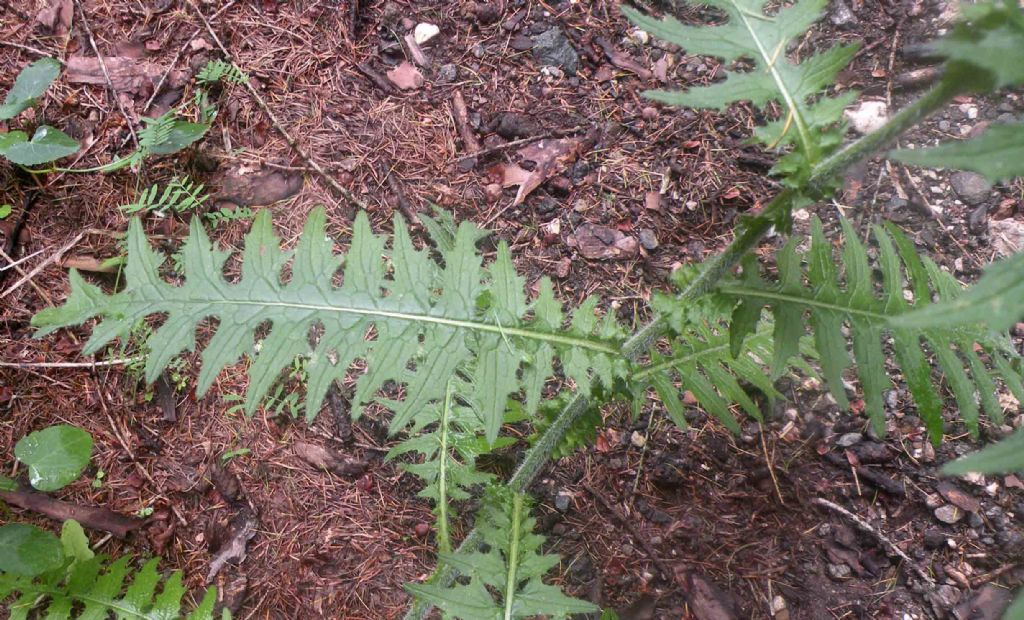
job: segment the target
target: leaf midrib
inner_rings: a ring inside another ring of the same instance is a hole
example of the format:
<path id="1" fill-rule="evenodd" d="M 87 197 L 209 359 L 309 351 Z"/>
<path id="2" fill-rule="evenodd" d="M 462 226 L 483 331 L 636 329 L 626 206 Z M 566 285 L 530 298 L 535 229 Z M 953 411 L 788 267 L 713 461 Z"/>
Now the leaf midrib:
<path id="1" fill-rule="evenodd" d="M 764 46 L 756 31 L 750 21 L 747 11 L 734 0 L 730 0 L 744 26 L 747 30 L 761 55 L 764 63 L 792 115 L 805 152 L 812 163 L 818 159 L 814 143 L 811 139 L 806 122 L 794 99 L 777 68 L 775 62 L 785 55 L 785 49 L 780 50 L 775 59 Z"/>
<path id="2" fill-rule="evenodd" d="M 888 323 L 893 317 L 886 314 L 817 299 L 783 293 L 783 292 L 732 284 L 724 284 L 719 286 L 720 292 L 742 298 L 748 298 L 753 297 L 768 300 L 799 304 L 812 308 L 832 311 L 851 316 L 856 316 L 878 322 Z"/>
<path id="3" fill-rule="evenodd" d="M 616 343 L 602 340 L 537 331 L 511 326 L 501 326 L 475 321 L 379 309 L 347 307 L 329 305 L 279 301 L 264 301 L 190 298 L 191 299 L 179 299 L 143 300 L 149 303 L 171 303 L 181 305 L 278 307 L 327 313 L 348 314 L 414 322 L 442 325 L 459 329 L 512 336 L 590 350 L 612 355 L 618 355 L 621 347 Z"/>

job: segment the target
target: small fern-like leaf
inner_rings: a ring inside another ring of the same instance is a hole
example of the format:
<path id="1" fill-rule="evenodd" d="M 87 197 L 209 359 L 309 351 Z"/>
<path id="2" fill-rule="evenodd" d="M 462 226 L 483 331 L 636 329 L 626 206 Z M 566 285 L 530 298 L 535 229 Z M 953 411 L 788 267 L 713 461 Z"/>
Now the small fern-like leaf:
<path id="1" fill-rule="evenodd" d="M 115 338 L 127 336 L 135 322 L 158 313 L 168 317 L 146 343 L 152 352 L 146 361 L 145 378 L 153 382 L 177 354 L 194 349 L 197 325 L 213 316 L 219 320 L 215 333 L 203 352 L 196 393 L 205 394 L 220 371 L 247 353 L 252 359 L 245 408 L 253 412 L 284 368 L 297 356 L 308 357 L 307 417 L 315 416 L 332 382 L 345 378 L 353 361 L 364 359 L 367 371 L 357 378 L 354 415 L 360 415 L 362 404 L 377 400 L 393 410 L 392 432 L 405 427 L 425 406 L 442 398 L 447 379 L 462 368 L 471 374 L 474 392 L 467 397 L 476 405 L 489 442 L 495 442 L 509 397 L 522 392 L 530 413 L 536 408 L 542 383 L 552 375 L 555 357 L 580 389 L 589 390 L 595 382 L 610 385 L 616 376 L 625 376 L 629 365 L 618 353 L 624 330 L 609 317 L 600 322 L 594 315 L 596 301 L 585 303 L 572 314 L 568 329 L 546 280 L 531 309 L 505 243 L 499 243 L 496 260 L 485 268 L 475 247 L 480 232 L 471 224 L 461 223 L 448 249 L 439 247 L 440 263 L 426 250 L 415 249 L 402 218 L 396 218 L 390 251 L 385 249 L 385 239 L 372 233 L 365 213 L 356 217 L 351 248 L 345 257 L 335 255 L 325 231 L 325 211 L 318 209 L 311 213 L 294 253 L 281 250 L 267 211 L 259 213 L 246 239 L 239 282 L 227 282 L 220 271 L 229 254 L 214 247 L 196 218 L 181 253 L 185 280 L 178 286 L 162 280 L 158 269 L 165 258 L 150 247 L 138 220 L 132 220 L 127 238 L 126 289 L 109 296 L 71 272 L 72 293 L 64 307 L 42 311 L 34 320 L 42 334 L 98 316 L 102 318 L 84 352 L 93 354 Z M 403 398 L 392 400 L 374 398 L 385 385 L 401 385 Z M 270 326 L 257 351 L 253 341 L 257 331 L 269 322 Z M 343 285 L 335 288 L 330 280 L 343 263 Z M 291 261 L 291 279 L 282 282 L 282 269 Z"/>
<path id="2" fill-rule="evenodd" d="M 181 213 L 188 210 L 201 208 L 208 197 L 203 192 L 205 188 L 204 184 L 196 183 L 187 177 L 181 178 L 176 177 L 165 185 L 161 193 L 159 184 L 154 184 L 143 191 L 135 202 L 124 205 L 120 208 L 127 213 L 133 215 L 141 212 L 162 214 L 171 211 Z"/>
<path id="3" fill-rule="evenodd" d="M 557 555 L 547 555 L 540 552 L 545 537 L 533 533 L 536 523 L 529 515 L 529 503 L 525 495 L 501 488 L 489 487 L 477 521 L 482 540 L 487 541 L 488 547 L 454 554 L 441 553 L 441 561 L 453 566 L 468 579 L 468 583 L 444 587 L 434 584 L 409 584 L 405 587 L 417 597 L 439 608 L 450 617 L 463 620 L 508 620 L 541 616 L 564 618 L 571 614 L 582 614 L 600 611 L 594 604 L 566 596 L 556 587 L 543 583 L 542 577 L 560 561 Z"/>
<path id="4" fill-rule="evenodd" d="M 219 81 L 226 81 L 235 84 L 243 84 L 248 81 L 249 77 L 239 68 L 235 64 L 217 59 L 208 62 L 200 71 L 196 76 L 197 83 L 204 86 Z"/>
<path id="5" fill-rule="evenodd" d="M 938 441 L 943 433 L 942 404 L 925 350 L 926 345 L 957 401 L 961 415 L 972 434 L 977 434 L 980 410 L 1000 424 L 1003 412 L 996 399 L 996 379 L 1001 379 L 1015 396 L 1024 398 L 1024 390 L 1018 356 L 1005 336 L 982 327 L 922 328 L 890 322 L 894 317 L 931 304 L 933 297 L 948 301 L 959 294 L 960 285 L 931 261 L 920 259 L 912 243 L 894 227 L 874 228 L 882 286 L 877 290 L 866 250 L 847 221 L 842 222 L 845 240 L 841 260 L 835 260 L 831 243 L 825 238 L 820 221 L 814 218 L 809 250 L 800 255 L 793 240 L 778 255 L 779 274 L 777 281 L 765 281 L 749 263 L 741 279 L 720 284 L 719 292 L 737 301 L 732 329 L 738 339 L 752 331 L 762 308 L 769 305 L 776 324 L 790 326 L 775 332 L 775 351 L 795 352 L 795 339 L 803 335 L 804 314 L 809 312 L 809 322 L 823 375 L 835 399 L 843 407 L 848 406 L 842 376 L 851 364 L 848 339 L 864 393 L 865 407 L 877 433 L 885 433 L 883 392 L 890 384 L 885 368 L 883 345 L 890 337 L 892 350 L 933 441 Z M 801 260 L 807 263 L 806 273 L 799 274 Z M 905 291 L 904 280 L 909 280 L 909 291 Z M 841 275 L 837 264 L 845 266 Z M 906 299 L 912 293 L 913 304 Z"/>
<path id="6" fill-rule="evenodd" d="M 848 94 L 837 100 L 818 95 L 852 59 L 857 50 L 857 45 L 838 46 L 808 57 L 798 64 L 787 58 L 788 46 L 819 18 L 828 0 L 800 0 L 770 15 L 766 14 L 764 0 L 701 0 L 695 3 L 710 6 L 725 12 L 728 21 L 719 25 L 688 26 L 669 16 L 660 21 L 628 7 L 622 7 L 623 12 L 633 23 L 657 37 L 678 45 L 689 53 L 720 57 L 725 63 L 749 58 L 756 64 L 752 71 L 726 71 L 726 79 L 721 82 L 684 91 L 651 91 L 644 95 L 670 105 L 704 108 L 723 109 L 734 102 L 749 101 L 759 107 L 778 100 L 784 107 L 784 119 L 755 134 L 758 139 L 772 145 L 794 142 L 799 145 L 805 159 L 813 164 L 822 156 L 822 130 L 841 120 L 842 107 L 850 100 Z"/>
<path id="7" fill-rule="evenodd" d="M 179 570 L 163 580 L 157 571 L 158 558 L 149 559 L 138 571 L 132 571 L 127 555 L 111 562 L 106 556 L 96 556 L 88 559 L 78 559 L 66 566 L 37 577 L 31 577 L 0 572 L 0 599 L 17 596 L 8 608 L 11 620 L 25 620 L 33 610 L 45 610 L 46 618 L 107 618 L 113 615 L 122 620 L 169 620 L 186 617 L 190 620 L 212 620 L 216 596 L 215 589 L 209 588 L 199 605 L 186 616 L 182 614 L 182 600 L 186 593 Z M 161 591 L 157 594 L 157 587 L 162 585 Z"/>

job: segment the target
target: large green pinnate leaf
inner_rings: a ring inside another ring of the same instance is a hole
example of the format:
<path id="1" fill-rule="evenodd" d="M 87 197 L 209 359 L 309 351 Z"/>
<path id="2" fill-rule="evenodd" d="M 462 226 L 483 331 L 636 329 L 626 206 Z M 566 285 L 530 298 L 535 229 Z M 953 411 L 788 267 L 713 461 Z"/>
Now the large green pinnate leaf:
<path id="1" fill-rule="evenodd" d="M 0 134 L 0 155 L 16 164 L 24 166 L 31 166 L 51 162 L 77 152 L 79 145 L 74 139 L 57 129 L 50 126 L 44 125 L 37 129 L 30 140 L 25 132 L 19 131 L 12 131 L 5 134 Z"/>
<path id="2" fill-rule="evenodd" d="M 799 65 L 788 58 L 788 47 L 820 17 L 827 0 L 800 0 L 769 15 L 762 0 L 702 0 L 695 3 L 720 9 L 728 16 L 724 24 L 691 26 L 683 24 L 671 16 L 658 20 L 624 5 L 623 12 L 633 23 L 657 37 L 678 45 L 689 53 L 716 56 L 728 63 L 746 58 L 756 65 L 749 71 L 726 71 L 726 80 L 708 86 L 691 88 L 685 91 L 650 91 L 644 95 L 670 105 L 704 108 L 723 109 L 734 102 L 747 101 L 761 107 L 771 102 L 780 102 L 785 109 L 784 120 L 754 134 L 761 141 L 772 144 L 797 143 L 806 160 L 813 163 L 819 159 L 825 146 L 823 130 L 841 120 L 842 106 L 851 101 L 848 94 L 837 100 L 819 96 L 824 88 L 832 84 L 837 73 L 849 63 L 857 49 L 856 45 L 834 47 L 806 58 Z"/>
<path id="3" fill-rule="evenodd" d="M 963 293 L 946 302 L 927 306 L 919 310 L 893 318 L 892 324 L 899 327 L 936 328 L 970 324 L 986 324 L 993 329 L 1002 330 L 1011 326 L 1024 316 L 1024 254 L 1019 253 L 988 266 L 980 279 Z"/>
<path id="4" fill-rule="evenodd" d="M 280 374 L 298 356 L 308 357 L 307 417 L 315 416 L 332 382 L 344 378 L 355 360 L 365 360 L 366 371 L 357 378 L 354 415 L 359 415 L 364 404 L 376 400 L 393 410 L 392 432 L 405 427 L 427 405 L 441 400 L 449 377 L 463 372 L 474 389 L 463 396 L 480 417 L 490 443 L 497 438 L 509 397 L 521 393 L 531 413 L 557 356 L 566 375 L 585 391 L 598 382 L 607 385 L 627 372 L 628 363 L 618 354 L 623 331 L 610 316 L 600 321 L 594 314 L 596 301 L 585 303 L 573 313 L 568 328 L 548 282 L 542 280 L 538 299 L 530 306 L 525 298 L 523 280 L 516 274 L 506 244 L 499 243 L 496 260 L 485 268 L 475 247 L 481 231 L 465 222 L 452 235 L 437 238 L 439 261 L 426 249 L 415 249 L 403 219 L 396 217 L 390 250 L 385 239 L 372 233 L 365 213 L 356 217 L 350 252 L 338 257 L 325 231 L 325 211 L 312 212 L 294 252 L 283 252 L 266 210 L 259 215 L 246 239 L 239 282 L 228 282 L 221 273 L 229 254 L 214 247 L 196 219 L 182 251 L 183 283 L 170 285 L 158 272 L 164 258 L 150 247 L 138 220 L 132 220 L 127 237 L 128 252 L 124 290 L 108 296 L 72 271 L 72 294 L 63 307 L 45 310 L 32 319 L 42 334 L 98 316 L 103 319 L 84 349 L 87 354 L 96 352 L 116 337 L 126 337 L 138 320 L 158 313 L 168 317 L 146 343 L 151 352 L 144 369 L 147 380 L 154 381 L 177 354 L 194 348 L 197 325 L 211 317 L 219 319 L 214 335 L 203 352 L 197 394 L 207 392 L 219 372 L 246 353 L 252 358 L 245 408 L 253 412 Z M 377 398 L 378 392 L 387 385 L 402 386 L 402 398 Z M 331 278 L 344 264 L 342 285 L 334 286 Z M 255 334 L 269 323 L 266 334 L 255 348 Z M 281 272 L 290 262 L 291 276 L 285 283 Z"/>
<path id="5" fill-rule="evenodd" d="M 990 474 L 1010 473 L 1024 471 L 1024 432 L 1019 432 L 979 451 L 967 455 L 945 465 L 941 471 L 947 475 L 963 475 L 971 473 Z"/>
<path id="6" fill-rule="evenodd" d="M 182 613 L 182 600 L 186 593 L 180 570 L 163 579 L 157 570 L 158 558 L 149 559 L 139 570 L 134 571 L 127 556 L 111 561 L 105 556 L 88 557 L 86 553 L 75 556 L 69 564 L 64 561 L 60 541 L 49 535 L 60 560 L 47 572 L 32 576 L 0 571 L 0 598 L 5 599 L 13 595 L 17 596 L 8 607 L 10 620 L 24 620 L 30 617 L 100 619 L 115 617 L 121 620 L 211 620 L 216 599 L 216 588 L 208 588 L 199 605 L 186 615 Z"/>
<path id="7" fill-rule="evenodd" d="M 968 80 L 980 90 L 993 90 L 1024 83 L 1024 14 L 1016 0 L 998 0 L 991 2 L 983 2 L 973 5 L 964 3 L 961 7 L 962 19 L 948 35 L 930 44 L 931 51 L 947 59 L 947 70 L 957 79 Z"/>
<path id="8" fill-rule="evenodd" d="M 93 442 L 91 435 L 82 429 L 68 425 L 56 425 L 29 434 L 18 441 L 15 447 L 15 456 L 29 468 L 29 479 L 32 486 L 41 491 L 55 491 L 76 480 L 88 464 L 91 454 Z"/>
<path id="9" fill-rule="evenodd" d="M 963 324 L 945 327 L 920 327 L 893 322 L 896 317 L 930 305 L 934 297 L 941 301 L 955 299 L 962 290 L 958 282 L 927 258 L 922 261 L 912 243 L 894 227 L 874 229 L 882 285 L 877 291 L 868 254 L 849 223 L 843 220 L 844 247 L 838 260 L 818 218 L 813 220 L 810 248 L 802 254 L 797 251 L 798 242 L 792 241 L 778 254 L 778 277 L 766 281 L 749 262 L 741 279 L 721 283 L 719 292 L 739 302 L 733 315 L 732 335 L 740 339 L 755 330 L 763 307 L 770 307 L 776 325 L 774 351 L 795 351 L 803 334 L 804 316 L 809 314 L 809 323 L 823 375 L 836 401 L 843 407 L 848 406 L 843 377 L 851 366 L 851 349 L 864 394 L 866 411 L 878 433 L 885 433 L 883 392 L 890 387 L 883 344 L 891 337 L 893 354 L 933 441 L 938 442 L 943 432 L 942 399 L 926 352 L 931 355 L 959 406 L 959 413 L 973 435 L 977 435 L 981 410 L 998 424 L 1004 417 L 996 396 L 999 378 L 1018 399 L 1024 398 L 1024 381 L 1020 369 L 1020 358 L 1006 336 L 988 328 Z M 808 264 L 802 273 L 801 262 Z"/>
<path id="10" fill-rule="evenodd" d="M 468 583 L 443 586 L 436 584 L 408 584 L 405 588 L 422 600 L 436 606 L 451 618 L 466 620 L 508 620 L 541 616 L 563 618 L 571 614 L 582 614 L 600 611 L 596 606 L 588 602 L 566 596 L 556 587 L 543 583 L 542 578 L 559 560 L 558 556 L 540 553 L 544 537 L 533 533 L 536 522 L 529 514 L 529 504 L 524 494 L 492 487 L 488 489 L 478 517 L 477 528 L 488 547 L 454 553 L 441 553 L 441 561 L 452 566 L 468 579 Z"/>
<path id="11" fill-rule="evenodd" d="M 36 100 L 43 95 L 49 86 L 58 77 L 60 70 L 60 63 L 52 58 L 43 58 L 32 63 L 20 72 L 0 109 L 0 121 L 10 119 L 35 104 Z"/>
<path id="12" fill-rule="evenodd" d="M 1024 123 L 992 125 L 977 137 L 963 141 L 946 142 L 935 147 L 920 149 L 903 149 L 890 152 L 889 157 L 902 162 L 924 167 L 947 168 L 970 170 L 980 173 L 993 182 L 1024 175 Z M 1024 66 L 1024 60 L 1020 64 Z"/>

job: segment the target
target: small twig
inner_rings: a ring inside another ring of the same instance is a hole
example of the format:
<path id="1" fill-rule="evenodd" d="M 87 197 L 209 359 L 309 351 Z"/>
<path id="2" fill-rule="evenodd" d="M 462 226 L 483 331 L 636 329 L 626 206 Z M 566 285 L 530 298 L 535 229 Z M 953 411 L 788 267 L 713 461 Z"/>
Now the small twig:
<path id="1" fill-rule="evenodd" d="M 459 158 L 460 161 L 474 157 L 481 151 L 481 146 L 469 123 L 469 115 L 467 107 L 461 91 L 457 90 L 452 94 L 452 102 L 453 116 L 464 146 L 468 154 Z"/>
<path id="2" fill-rule="evenodd" d="M 251 79 L 243 82 L 244 86 L 278 133 L 284 138 L 286 142 L 305 163 L 315 171 L 317 175 L 351 204 L 360 209 L 366 209 L 365 203 L 351 192 L 343 187 L 316 162 L 305 151 L 280 123 L 267 104 L 253 85 Z M 193 0 L 188 0 L 189 5 L 203 23 L 206 30 L 219 48 L 227 61 L 234 62 L 234 58 L 227 49 L 206 18 Z"/>
<path id="3" fill-rule="evenodd" d="M 455 161 L 460 161 L 473 158 L 482 159 L 490 155 L 516 149 L 527 144 L 547 139 L 559 138 L 574 134 L 584 129 L 584 125 L 579 125 L 565 130 L 560 130 L 535 136 L 518 139 L 497 146 L 484 149 L 458 157 Z"/>
<path id="4" fill-rule="evenodd" d="M 630 533 L 637 541 L 655 565 L 665 581 L 669 583 L 673 581 L 673 572 L 666 562 L 660 557 L 643 534 L 639 530 L 633 521 L 627 518 L 606 498 L 598 491 L 586 482 L 580 484 L 617 520 L 628 529 Z"/>
<path id="5" fill-rule="evenodd" d="M 393 171 L 394 168 L 390 160 L 385 157 L 380 161 L 379 166 L 380 173 L 385 177 L 390 189 L 395 195 L 398 202 L 399 210 L 409 223 L 414 223 L 418 221 L 415 210 L 409 202 L 399 181 Z"/>
<path id="6" fill-rule="evenodd" d="M 107 69 L 103 56 L 100 52 L 97 45 L 92 31 L 87 19 L 86 14 L 79 1 L 75 0 L 75 5 L 78 10 L 83 27 L 85 30 L 92 49 L 97 57 L 98 63 L 103 74 L 106 84 L 117 107 L 122 116 L 125 120 L 134 144 L 138 147 L 138 138 L 133 126 L 133 119 L 128 115 L 114 86 Z"/>
<path id="7" fill-rule="evenodd" d="M 14 250 L 17 244 L 18 239 L 33 205 L 36 194 L 36 190 L 30 190 L 25 193 L 22 203 L 22 208 L 14 225 L 2 249 L 4 256 L 12 256 L 15 254 Z M 6 270 L 0 273 L 0 284 L 2 284 L 7 276 Z M 16 264 L 12 261 L 8 268 Z"/>
<path id="8" fill-rule="evenodd" d="M 16 368 L 20 369 L 43 368 L 95 368 L 126 365 L 145 360 L 147 356 L 141 355 L 135 357 L 89 362 L 27 362 L 23 363 L 13 362 L 6 362 L 0 361 L 0 367 Z"/>
<path id="9" fill-rule="evenodd" d="M 28 276 L 27 272 L 6 253 L 0 250 L 0 257 L 8 262 L 8 267 L 11 268 L 24 278 Z M 47 304 L 52 306 L 53 304 L 52 300 L 48 294 L 33 281 L 29 281 L 29 285 L 34 289 Z"/>
<path id="10" fill-rule="evenodd" d="M 6 290 L 0 293 L 0 300 L 6 297 L 49 265 L 59 259 L 63 254 L 74 246 L 86 235 L 85 231 L 79 233 L 76 237 L 59 249 L 53 254 L 39 263 L 19 280 Z M 7 256 L 6 251 L 3 256 Z"/>
<path id="11" fill-rule="evenodd" d="M 860 529 L 864 532 L 872 536 L 893 554 L 902 560 L 926 583 L 932 587 L 936 586 L 934 579 L 915 562 L 901 549 L 882 533 L 861 517 L 830 501 L 822 498 L 813 498 L 812 503 L 825 507 L 847 518 Z"/>
<path id="12" fill-rule="evenodd" d="M 774 470 L 774 466 L 772 460 L 769 455 L 763 426 L 759 423 L 759 427 L 761 443 L 769 473 L 773 483 L 776 493 L 781 505 L 785 505 L 786 503 L 782 494 L 778 480 Z"/>
<path id="13" fill-rule="evenodd" d="M 1017 563 L 1010 563 L 988 572 L 973 578 L 969 580 L 969 584 L 972 589 L 976 588 L 997 578 L 1008 572 L 1012 571 L 1020 565 Z"/>
<path id="14" fill-rule="evenodd" d="M 397 87 L 369 65 L 369 63 L 364 62 L 356 64 L 356 68 L 374 83 L 381 90 L 388 94 L 395 95 L 400 95 L 401 93 Z"/>
<path id="15" fill-rule="evenodd" d="M 120 514 L 98 506 L 83 506 L 55 499 L 45 494 L 26 489 L 21 489 L 14 491 L 0 491 L 0 500 L 29 511 L 37 513 L 58 521 L 73 519 L 90 529 L 105 531 L 120 539 L 126 538 L 130 532 L 142 526 L 142 520 Z"/>
<path id="16" fill-rule="evenodd" d="M 66 66 L 66 62 L 58 58 L 54 58 L 49 52 L 33 47 L 9 41 L 0 40 L 0 45 L 22 50 L 42 57 L 51 57 L 63 66 Z"/>

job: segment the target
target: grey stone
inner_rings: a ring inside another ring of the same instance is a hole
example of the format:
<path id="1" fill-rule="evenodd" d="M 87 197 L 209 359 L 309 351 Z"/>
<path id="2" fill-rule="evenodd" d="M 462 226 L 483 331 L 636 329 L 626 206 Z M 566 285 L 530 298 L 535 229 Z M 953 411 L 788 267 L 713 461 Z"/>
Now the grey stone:
<path id="1" fill-rule="evenodd" d="M 850 447 L 858 443 L 863 439 L 863 434 L 856 432 L 851 433 L 846 433 L 840 436 L 836 441 L 836 446 L 845 448 Z"/>
<path id="2" fill-rule="evenodd" d="M 659 243 L 654 231 L 648 228 L 640 229 L 639 236 L 639 241 L 643 248 L 650 251 L 658 248 Z"/>
<path id="3" fill-rule="evenodd" d="M 827 569 L 830 576 L 836 580 L 842 580 L 850 578 L 852 574 L 850 567 L 845 564 L 829 564 Z"/>
<path id="4" fill-rule="evenodd" d="M 436 81 L 441 84 L 454 82 L 457 78 L 458 74 L 458 69 L 456 65 L 449 63 L 440 67 L 437 74 Z"/>
<path id="5" fill-rule="evenodd" d="M 534 38 L 533 53 L 540 64 L 559 68 L 569 75 L 575 75 L 579 67 L 579 56 L 569 40 L 559 28 L 552 28 Z"/>
<path id="6" fill-rule="evenodd" d="M 857 21 L 856 17 L 844 0 L 835 0 L 833 3 L 833 10 L 829 20 L 836 26 L 844 26 L 853 23 Z"/>
<path id="7" fill-rule="evenodd" d="M 946 132 L 950 131 L 951 127 L 950 121 L 946 120 L 940 120 L 938 124 L 940 131 Z"/>
<path id="8" fill-rule="evenodd" d="M 569 509 L 570 499 L 571 499 L 569 495 L 561 492 L 556 495 L 555 500 L 555 507 L 559 512 L 564 512 Z"/>
<path id="9" fill-rule="evenodd" d="M 968 523 L 971 527 L 976 529 L 984 527 L 984 521 L 980 515 L 973 512 L 968 515 Z"/>
<path id="10" fill-rule="evenodd" d="M 935 509 L 933 515 L 940 521 L 947 524 L 954 524 L 960 521 L 965 513 L 955 506 L 954 505 L 946 504 Z"/>
<path id="11" fill-rule="evenodd" d="M 950 182 L 956 194 L 966 203 L 974 207 L 987 199 L 992 188 L 991 183 L 981 175 L 976 172 L 956 172 L 951 176 Z"/>

